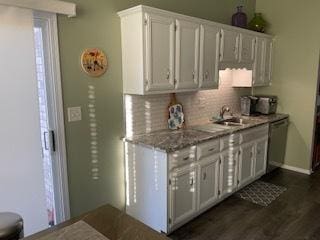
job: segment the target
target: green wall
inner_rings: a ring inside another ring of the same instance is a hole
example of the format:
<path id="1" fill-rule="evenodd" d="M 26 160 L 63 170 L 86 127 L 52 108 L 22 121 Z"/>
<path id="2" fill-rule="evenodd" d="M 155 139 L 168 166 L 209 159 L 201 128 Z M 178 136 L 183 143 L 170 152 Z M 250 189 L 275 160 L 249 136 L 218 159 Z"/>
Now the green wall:
<path id="1" fill-rule="evenodd" d="M 279 96 L 280 101 L 278 112 L 290 113 L 290 124 L 288 136 L 285 164 L 292 166 L 306 169 L 310 169 L 310 160 L 312 145 L 316 91 L 319 57 L 320 31 L 318 25 L 320 21 L 319 8 L 320 10 L 320 1 L 316 0 L 300 1 L 302 0 L 257 0 L 256 7 L 257 11 L 263 13 L 266 19 L 270 23 L 269 32 L 276 36 L 274 55 L 273 82 L 271 87 L 259 90 L 258 93 L 274 94 Z"/>
<path id="2" fill-rule="evenodd" d="M 123 136 L 122 123 L 122 94 L 120 28 L 120 20 L 117 15 L 117 11 L 141 4 L 152 6 L 180 13 L 212 20 L 223 23 L 229 23 L 232 14 L 238 4 L 243 4 L 250 18 L 255 8 L 255 0 L 248 0 L 244 1 L 234 0 L 223 1 L 219 0 L 204 0 L 200 1 L 188 0 L 151 0 L 147 1 L 113 0 L 73 0 L 77 5 L 78 14 L 76 18 L 68 18 L 64 16 L 59 16 L 58 21 L 63 91 L 65 113 L 68 106 L 82 106 L 83 121 L 70 123 L 66 122 L 66 131 L 68 166 L 70 200 L 72 217 L 103 204 L 110 203 L 119 208 L 124 207 L 124 172 L 121 136 Z M 90 142 L 88 111 L 88 82 L 96 87 L 96 116 L 98 124 L 99 152 L 99 170 L 100 176 L 99 180 L 92 180 L 91 175 Z M 87 76 L 80 69 L 79 60 L 82 50 L 91 47 L 99 47 L 107 54 L 109 61 L 109 70 L 104 76 L 94 79 Z"/>

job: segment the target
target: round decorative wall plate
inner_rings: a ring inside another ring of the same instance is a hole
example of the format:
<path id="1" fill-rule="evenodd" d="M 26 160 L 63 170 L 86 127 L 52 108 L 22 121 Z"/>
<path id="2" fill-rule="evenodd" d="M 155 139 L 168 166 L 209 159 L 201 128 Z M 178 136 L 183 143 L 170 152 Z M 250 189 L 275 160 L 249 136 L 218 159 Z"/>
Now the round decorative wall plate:
<path id="1" fill-rule="evenodd" d="M 106 72 L 107 68 L 107 58 L 103 51 L 97 48 L 89 48 L 91 49 L 87 49 L 82 53 L 81 58 L 81 65 L 84 72 L 93 77 L 98 77 L 102 75 Z"/>

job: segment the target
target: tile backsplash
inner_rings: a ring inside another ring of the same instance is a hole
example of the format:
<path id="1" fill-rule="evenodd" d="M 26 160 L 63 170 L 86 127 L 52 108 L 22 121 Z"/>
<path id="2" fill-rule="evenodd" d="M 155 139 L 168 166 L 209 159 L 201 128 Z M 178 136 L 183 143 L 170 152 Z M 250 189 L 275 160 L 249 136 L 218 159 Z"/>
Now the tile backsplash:
<path id="1" fill-rule="evenodd" d="M 184 93 L 178 93 L 176 94 L 178 102 L 182 104 L 184 110 L 186 126 L 190 126 L 194 125 L 207 123 L 212 117 L 218 115 L 221 107 L 224 105 L 228 105 L 231 109 L 233 113 L 240 113 L 240 96 L 250 94 L 250 88 L 232 88 L 231 70 L 227 70 L 223 71 L 220 71 L 220 82 L 219 89 Z M 170 94 L 161 94 L 157 95 L 144 96 L 132 95 L 124 95 L 125 107 L 126 133 L 128 137 L 132 135 L 146 133 L 167 128 L 167 118 L 168 112 L 167 108 L 170 101 Z"/>

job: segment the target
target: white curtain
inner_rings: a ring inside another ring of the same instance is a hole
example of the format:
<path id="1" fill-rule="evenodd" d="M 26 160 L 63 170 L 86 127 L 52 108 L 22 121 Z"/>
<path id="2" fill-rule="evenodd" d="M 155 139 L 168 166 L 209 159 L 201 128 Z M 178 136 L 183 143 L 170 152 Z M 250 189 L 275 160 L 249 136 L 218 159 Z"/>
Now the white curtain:
<path id="1" fill-rule="evenodd" d="M 33 17 L 32 10 L 3 6 L 0 5 L 0 111 L 1 115 L 0 122 L 0 212 L 7 211 L 15 212 L 21 215 L 24 220 L 26 235 L 42 230 L 48 226 L 48 221 L 45 202 L 45 192 L 41 151 L 40 130 L 35 60 L 33 30 Z"/>

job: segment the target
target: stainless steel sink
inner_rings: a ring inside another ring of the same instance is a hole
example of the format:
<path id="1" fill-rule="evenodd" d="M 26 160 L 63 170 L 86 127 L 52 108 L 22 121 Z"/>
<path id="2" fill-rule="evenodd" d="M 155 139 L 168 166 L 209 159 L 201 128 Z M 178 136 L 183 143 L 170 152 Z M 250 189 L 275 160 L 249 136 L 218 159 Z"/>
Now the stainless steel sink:
<path id="1" fill-rule="evenodd" d="M 229 126 L 243 126 L 249 123 L 248 122 L 248 121 L 241 118 L 235 117 L 228 119 L 219 120 L 213 123 L 220 125 Z"/>
<path id="2" fill-rule="evenodd" d="M 198 130 L 206 132 L 214 133 L 226 130 L 230 128 L 229 126 L 217 124 L 211 123 L 209 124 L 208 124 L 196 126 L 193 127 L 194 130 Z"/>
<path id="3" fill-rule="evenodd" d="M 208 132 L 214 133 L 231 129 L 233 127 L 239 127 L 244 126 L 249 123 L 249 121 L 242 118 L 237 117 L 234 117 L 230 118 L 221 120 L 213 121 L 212 123 L 203 125 L 195 126 L 193 128 L 194 130 L 198 130 Z"/>

